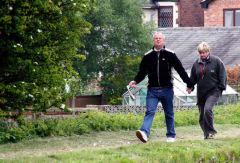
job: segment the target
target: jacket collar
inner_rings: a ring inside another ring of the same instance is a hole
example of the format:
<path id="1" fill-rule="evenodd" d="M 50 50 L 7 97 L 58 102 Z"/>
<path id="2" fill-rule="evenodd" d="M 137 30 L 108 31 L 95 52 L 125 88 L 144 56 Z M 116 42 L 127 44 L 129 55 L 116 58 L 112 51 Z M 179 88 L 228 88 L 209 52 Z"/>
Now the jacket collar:
<path id="1" fill-rule="evenodd" d="M 158 52 L 164 50 L 165 50 L 165 44 L 162 49 L 158 50 L 154 47 L 153 48 L 152 47 L 153 51 Z"/>
<path id="2" fill-rule="evenodd" d="M 198 63 L 204 64 L 205 63 L 210 63 L 211 62 L 211 58 L 209 53 L 208 59 L 207 57 L 206 61 L 203 61 L 199 56 L 198 61 Z"/>

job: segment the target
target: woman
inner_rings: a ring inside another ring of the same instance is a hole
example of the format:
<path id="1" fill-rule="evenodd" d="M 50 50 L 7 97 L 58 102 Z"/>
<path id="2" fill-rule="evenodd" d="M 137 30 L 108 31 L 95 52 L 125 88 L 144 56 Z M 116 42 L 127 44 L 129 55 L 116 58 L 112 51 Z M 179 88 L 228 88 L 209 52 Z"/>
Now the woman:
<path id="1" fill-rule="evenodd" d="M 215 137 L 214 136 L 217 132 L 215 128 L 214 127 L 214 122 L 213 107 L 217 102 L 219 98 L 222 94 L 222 91 L 226 89 L 226 80 L 227 82 L 226 71 L 224 65 L 220 58 L 216 56 L 210 55 L 210 49 L 209 45 L 205 42 L 203 42 L 199 44 L 197 49 L 199 54 L 199 57 L 192 66 L 190 78 L 193 84 L 197 84 L 197 105 L 199 109 L 200 115 L 199 119 L 199 123 L 203 131 L 204 135 L 204 139 L 207 139 Z M 194 88 L 189 88 L 187 90 L 190 94 L 193 89 Z"/>

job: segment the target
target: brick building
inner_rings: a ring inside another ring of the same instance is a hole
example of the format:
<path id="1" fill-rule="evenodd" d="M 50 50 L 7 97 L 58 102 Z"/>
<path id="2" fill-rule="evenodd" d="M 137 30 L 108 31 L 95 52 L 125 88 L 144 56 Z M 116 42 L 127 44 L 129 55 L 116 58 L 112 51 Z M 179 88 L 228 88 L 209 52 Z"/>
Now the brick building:
<path id="1" fill-rule="evenodd" d="M 200 2 L 203 0 L 149 0 L 148 2 L 143 5 L 144 16 L 143 18 L 144 22 L 152 21 L 157 25 L 155 26 L 161 28 L 174 27 L 192 27 L 203 26 L 204 24 L 203 16 L 204 14 L 204 9 L 202 8 Z"/>
<path id="2" fill-rule="evenodd" d="M 143 5 L 144 16 L 143 18 L 144 22 L 152 21 L 155 22 L 156 26 L 160 28 L 175 27 L 194 27 L 207 26 L 205 27 L 214 26 L 227 26 L 225 27 L 234 26 L 240 26 L 240 0 L 150 0 Z"/>
<path id="3" fill-rule="evenodd" d="M 209 26 L 223 26 L 227 27 L 234 26 L 240 26 L 240 0 L 206 0 L 202 1 L 201 5 L 204 10 L 204 26 L 208 27 Z"/>
<path id="4" fill-rule="evenodd" d="M 148 22 L 151 21 L 155 23 L 156 27 L 164 28 L 169 27 L 178 27 L 178 5 L 177 0 L 161 1 L 157 2 L 150 0 L 147 3 L 143 4 L 143 9 L 144 13 L 143 20 L 144 22 Z"/>
<path id="5" fill-rule="evenodd" d="M 182 27 L 195 27 L 204 26 L 204 11 L 202 7 L 201 9 L 201 4 L 199 3 L 203 0 L 180 0 L 178 1 L 179 17 L 179 26 Z"/>

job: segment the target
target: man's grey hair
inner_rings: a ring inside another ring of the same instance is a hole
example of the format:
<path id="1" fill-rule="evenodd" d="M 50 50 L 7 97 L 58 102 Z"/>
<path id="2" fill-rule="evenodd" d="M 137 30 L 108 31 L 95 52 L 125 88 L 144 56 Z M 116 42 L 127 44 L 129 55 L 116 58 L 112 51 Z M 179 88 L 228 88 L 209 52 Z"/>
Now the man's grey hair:
<path id="1" fill-rule="evenodd" d="M 158 31 L 154 31 L 152 37 L 153 35 L 153 39 L 155 35 L 162 35 L 163 39 L 165 39 L 165 36 L 162 32 Z"/>

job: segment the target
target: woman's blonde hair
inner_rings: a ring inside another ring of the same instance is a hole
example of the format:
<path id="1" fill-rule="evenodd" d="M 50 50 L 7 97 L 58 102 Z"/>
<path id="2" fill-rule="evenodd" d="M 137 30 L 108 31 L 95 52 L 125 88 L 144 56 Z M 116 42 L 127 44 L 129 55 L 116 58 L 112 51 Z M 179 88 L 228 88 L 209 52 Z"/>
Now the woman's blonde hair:
<path id="1" fill-rule="evenodd" d="M 197 48 L 198 52 L 210 52 L 210 47 L 207 42 L 201 42 L 198 46 Z"/>

